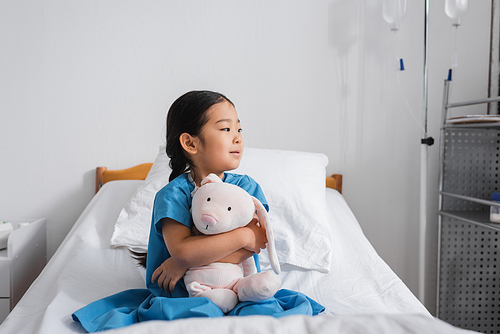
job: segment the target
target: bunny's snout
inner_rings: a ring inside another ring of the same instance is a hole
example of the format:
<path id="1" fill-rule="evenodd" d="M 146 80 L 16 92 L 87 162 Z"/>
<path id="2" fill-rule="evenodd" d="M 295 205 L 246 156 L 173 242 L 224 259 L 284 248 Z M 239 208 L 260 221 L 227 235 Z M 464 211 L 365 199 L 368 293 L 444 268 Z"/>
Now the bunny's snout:
<path id="1" fill-rule="evenodd" d="M 201 222 L 203 222 L 205 226 L 206 224 L 206 229 L 207 229 L 214 226 L 218 223 L 216 219 L 212 216 L 211 215 L 203 214 L 201 217 Z"/>

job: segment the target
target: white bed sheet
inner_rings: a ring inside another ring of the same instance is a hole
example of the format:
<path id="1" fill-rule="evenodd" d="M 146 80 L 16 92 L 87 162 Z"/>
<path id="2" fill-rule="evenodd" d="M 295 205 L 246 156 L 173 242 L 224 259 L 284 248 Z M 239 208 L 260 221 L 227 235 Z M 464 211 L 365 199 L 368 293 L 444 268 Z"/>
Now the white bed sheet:
<path id="1" fill-rule="evenodd" d="M 282 287 L 302 292 L 325 306 L 325 313 L 317 317 L 296 316 L 279 319 L 264 316 L 254 317 L 226 317 L 222 319 L 194 319 L 170 322 L 152 322 L 139 324 L 117 330 L 121 333 L 147 332 L 156 333 L 160 329 L 165 332 L 192 333 L 195 326 L 210 332 L 225 332 L 220 328 L 227 328 L 227 332 L 236 333 L 235 324 L 242 333 L 255 332 L 257 326 L 264 331 L 306 333 L 333 333 L 335 328 L 341 329 L 350 328 L 347 332 L 357 333 L 355 327 L 360 332 L 379 327 L 397 334 L 399 329 L 413 330 L 418 328 L 435 329 L 442 333 L 463 332 L 433 318 L 403 283 L 377 254 L 362 232 L 361 228 L 341 195 L 337 191 L 327 190 L 327 199 L 330 209 L 330 224 L 332 231 L 333 255 L 331 270 L 328 274 L 312 271 L 298 270 L 289 266 L 283 266 L 281 275 Z M 70 317 L 73 312 L 95 300 L 128 289 L 145 287 L 144 269 L 138 268 L 126 249 L 113 249 L 109 247 L 115 221 L 121 209 L 143 181 L 114 181 L 106 184 L 92 200 L 77 221 L 64 241 L 39 277 L 0 327 L 0 333 L 81 333 L 85 330 Z"/>

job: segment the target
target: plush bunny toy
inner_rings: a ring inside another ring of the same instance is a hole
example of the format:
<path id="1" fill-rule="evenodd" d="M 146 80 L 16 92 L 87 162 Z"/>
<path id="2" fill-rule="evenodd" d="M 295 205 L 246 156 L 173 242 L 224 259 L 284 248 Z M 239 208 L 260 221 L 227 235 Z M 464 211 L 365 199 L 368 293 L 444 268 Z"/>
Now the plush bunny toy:
<path id="1" fill-rule="evenodd" d="M 194 195 L 192 205 L 192 213 L 194 224 L 201 233 L 208 235 L 226 232 L 247 225 L 253 218 L 256 211 L 260 223 L 265 229 L 268 242 L 267 247 L 272 268 L 276 274 L 280 274 L 280 267 L 276 253 L 272 229 L 269 223 L 267 212 L 261 202 L 238 186 L 222 182 L 220 178 L 214 174 L 210 174 L 202 181 L 201 186 Z M 238 265 L 227 263 L 213 263 L 205 266 L 189 268 L 184 277 L 184 281 L 190 297 L 206 297 L 213 301 L 225 314 L 233 309 L 239 301 L 252 301 L 256 302 L 265 300 L 273 296 L 278 290 L 281 284 L 280 279 L 269 271 L 257 273 L 253 256 Z"/>

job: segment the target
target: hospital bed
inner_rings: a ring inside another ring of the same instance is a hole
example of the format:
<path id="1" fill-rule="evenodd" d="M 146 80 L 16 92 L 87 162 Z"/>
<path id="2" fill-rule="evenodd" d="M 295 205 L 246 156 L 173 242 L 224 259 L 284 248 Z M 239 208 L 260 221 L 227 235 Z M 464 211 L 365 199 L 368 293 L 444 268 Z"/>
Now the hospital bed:
<path id="1" fill-rule="evenodd" d="M 268 200 L 278 254 L 282 269 L 280 276 L 283 288 L 301 292 L 325 306 L 325 311 L 317 316 L 296 315 L 279 318 L 267 316 L 251 316 L 212 318 L 194 318 L 170 321 L 148 321 L 110 331 L 110 333 L 264 333 L 458 333 L 465 332 L 433 317 L 380 257 L 364 235 L 360 226 L 341 193 L 342 176 L 326 177 L 327 157 L 323 154 L 289 151 L 246 148 L 240 167 L 235 172 L 250 175 L 260 184 Z M 0 333 L 82 333 L 86 330 L 70 316 L 80 308 L 94 301 L 127 289 L 145 288 L 145 271 L 136 264 L 129 250 L 146 250 L 154 193 L 168 182 L 169 169 L 163 146 L 154 162 L 118 172 L 97 167 L 97 192 L 43 271 L 0 327 Z M 263 271 L 270 268 L 266 250 L 259 255 Z"/>

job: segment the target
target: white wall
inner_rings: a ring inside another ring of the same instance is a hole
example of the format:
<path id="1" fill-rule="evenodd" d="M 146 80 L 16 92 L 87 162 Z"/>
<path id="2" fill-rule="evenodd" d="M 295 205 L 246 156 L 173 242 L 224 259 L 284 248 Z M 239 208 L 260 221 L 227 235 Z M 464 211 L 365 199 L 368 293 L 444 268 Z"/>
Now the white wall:
<path id="1" fill-rule="evenodd" d="M 408 1 L 408 14 L 397 33 L 391 32 L 381 13 L 382 0 L 347 0 L 205 1 L 111 1 L 21 0 L 0 2 L 0 128 L 0 204 L 0 219 L 46 217 L 49 225 L 49 255 L 53 254 L 93 195 L 95 166 L 122 168 L 154 159 L 163 137 L 166 111 L 175 98 L 191 89 L 210 89 L 222 92 L 234 101 L 242 121 L 247 146 L 323 152 L 330 158 L 328 173 L 339 172 L 345 176 L 345 196 L 371 242 L 379 253 L 413 291 L 417 291 L 419 170 L 423 74 L 423 1 Z M 489 37 L 489 1 L 473 2 L 458 32 L 459 67 L 452 96 L 461 99 L 486 97 Z M 443 80 L 449 65 L 450 22 L 443 12 L 444 0 L 432 1 L 430 30 L 429 133 L 437 139 Z M 437 198 L 437 148 L 436 144 L 431 151 L 429 166 L 429 285 L 434 290 Z M 405 61 L 406 71 L 397 72 L 395 49 Z M 435 294 L 429 289 L 427 305 L 433 311 Z M 408 113 L 405 97 L 417 120 Z"/>

